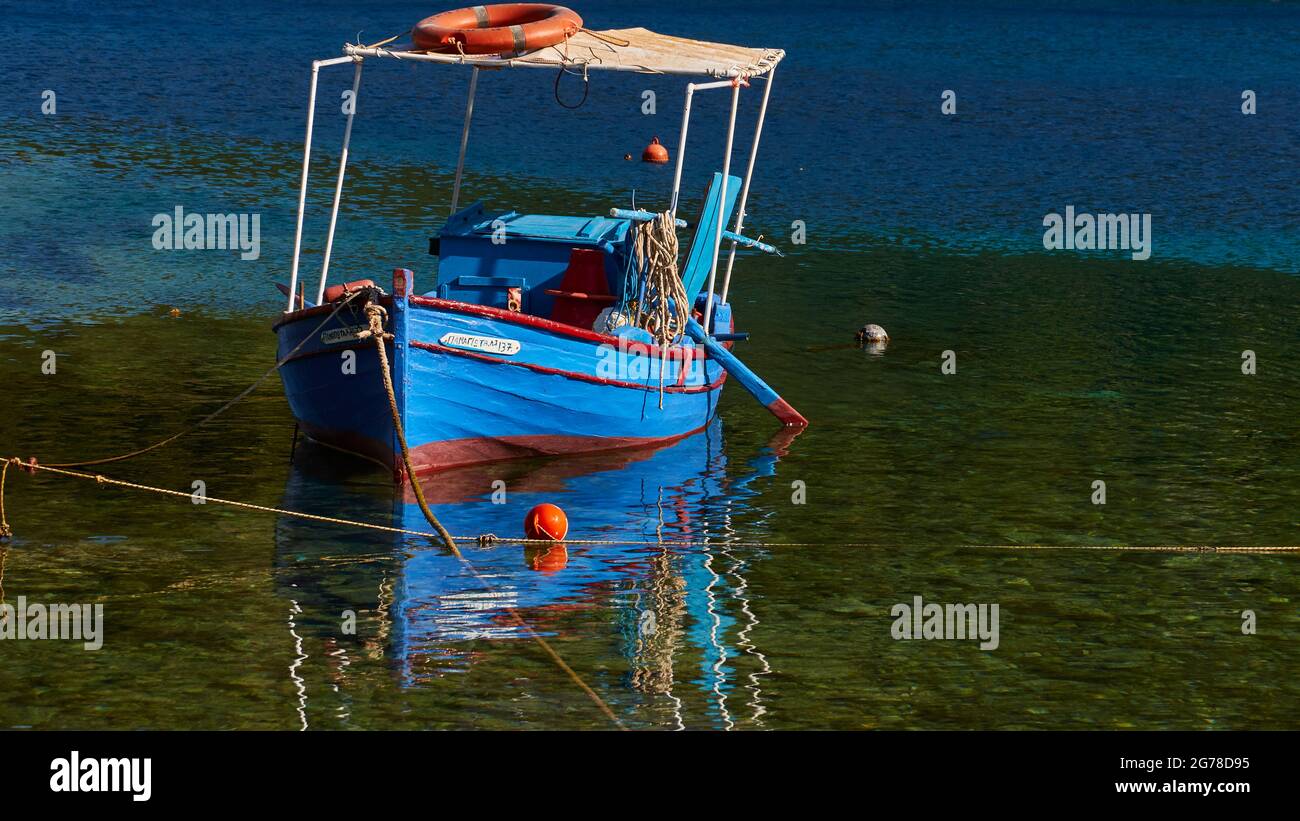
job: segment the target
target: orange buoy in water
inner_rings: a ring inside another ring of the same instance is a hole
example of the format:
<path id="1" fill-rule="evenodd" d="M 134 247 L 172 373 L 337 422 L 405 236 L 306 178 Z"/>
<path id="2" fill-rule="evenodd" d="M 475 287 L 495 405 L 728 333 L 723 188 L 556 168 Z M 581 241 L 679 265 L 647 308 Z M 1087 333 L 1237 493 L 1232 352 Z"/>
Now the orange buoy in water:
<path id="1" fill-rule="evenodd" d="M 527 566 L 533 570 L 545 573 L 552 573 L 560 571 L 566 568 L 568 559 L 567 548 L 562 544 L 540 546 L 535 545 L 526 547 L 524 555 Z"/>
<path id="2" fill-rule="evenodd" d="M 669 154 L 667 148 L 660 143 L 657 135 L 644 150 L 642 156 L 642 161 L 651 163 L 662 164 L 669 162 Z"/>
<path id="3" fill-rule="evenodd" d="M 560 542 L 567 535 L 568 527 L 567 517 L 563 510 L 554 504 L 544 503 L 532 508 L 525 518 L 524 526 L 527 539 L 548 539 Z"/>

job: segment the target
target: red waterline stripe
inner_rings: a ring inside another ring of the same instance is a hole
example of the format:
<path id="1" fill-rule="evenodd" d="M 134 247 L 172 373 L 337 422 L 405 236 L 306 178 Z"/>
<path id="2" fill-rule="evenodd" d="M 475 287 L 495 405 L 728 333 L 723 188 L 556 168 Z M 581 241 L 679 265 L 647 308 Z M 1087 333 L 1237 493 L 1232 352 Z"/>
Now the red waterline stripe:
<path id="1" fill-rule="evenodd" d="M 659 391 L 658 383 L 640 383 L 611 379 L 558 369 L 532 363 L 506 360 L 478 353 L 425 342 L 413 341 L 409 343 L 412 347 L 438 353 L 452 354 L 495 364 L 524 367 L 539 373 L 562 376 L 571 379 L 609 386 L 646 391 Z M 664 391 L 668 393 L 702 393 L 711 391 L 722 386 L 727 376 L 725 370 L 716 381 L 708 385 L 690 386 L 664 385 Z"/>

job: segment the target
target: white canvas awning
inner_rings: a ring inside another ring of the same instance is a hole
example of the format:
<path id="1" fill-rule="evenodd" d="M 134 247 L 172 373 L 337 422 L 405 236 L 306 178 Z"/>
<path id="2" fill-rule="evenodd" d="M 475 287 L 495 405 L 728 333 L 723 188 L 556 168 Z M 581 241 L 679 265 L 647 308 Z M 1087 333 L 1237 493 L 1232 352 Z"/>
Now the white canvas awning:
<path id="1" fill-rule="evenodd" d="M 695 40 L 656 33 L 643 28 L 594 31 L 582 30 L 560 45 L 549 47 L 518 57 L 426 53 L 404 48 L 384 48 L 346 45 L 343 53 L 356 57 L 383 57 L 474 66 L 486 68 L 567 66 L 575 70 L 607 70 L 725 78 L 741 76 L 754 77 L 766 74 L 784 57 L 783 49 L 753 48 Z"/>
<path id="2" fill-rule="evenodd" d="M 784 52 L 777 49 L 753 48 L 695 40 L 656 33 L 644 28 L 630 28 L 595 32 L 581 31 L 561 45 L 546 48 L 523 57 L 519 61 L 553 66 L 586 64 L 590 68 L 609 68 L 613 66 L 650 73 L 683 74 L 718 77 L 757 76 L 764 74 L 784 56 Z"/>

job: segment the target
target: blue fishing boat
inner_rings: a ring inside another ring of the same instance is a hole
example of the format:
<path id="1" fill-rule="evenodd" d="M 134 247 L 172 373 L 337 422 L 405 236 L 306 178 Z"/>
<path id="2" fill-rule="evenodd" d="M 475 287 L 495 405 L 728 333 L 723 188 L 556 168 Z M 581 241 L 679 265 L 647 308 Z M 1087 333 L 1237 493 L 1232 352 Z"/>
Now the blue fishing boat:
<path id="1" fill-rule="evenodd" d="M 286 397 L 302 431 L 318 442 L 373 459 L 403 481 L 411 469 L 417 474 L 506 459 L 644 447 L 669 442 L 703 429 L 714 416 L 728 375 L 739 381 L 786 426 L 801 427 L 808 422 L 731 353 L 737 335 L 727 294 L 738 247 L 774 254 L 776 249 L 741 233 L 772 77 L 784 53 L 669 37 L 642 29 L 541 31 L 561 42 L 528 41 L 524 52 L 468 54 L 463 38 L 453 54 L 436 47 L 423 20 L 412 45 L 347 45 L 343 56 L 314 62 L 294 253 L 287 308 L 274 325 Z M 470 67 L 469 92 L 449 218 L 429 244 L 438 261 L 436 288 L 415 294 L 413 272 L 400 268 L 381 284 L 372 279 L 329 285 L 329 267 L 355 109 L 348 115 L 316 297 L 311 301 L 299 283 L 303 219 L 311 155 L 317 74 L 322 67 L 352 63 L 354 102 L 364 62 L 383 58 Z M 560 216 L 493 210 L 481 203 L 458 207 L 466 150 L 480 70 L 530 67 L 576 72 L 635 71 L 712 78 L 687 86 L 669 206 L 661 213 L 614 208 L 604 215 Z M 713 89 L 730 91 L 731 109 L 723 167 L 708 180 L 701 206 L 690 223 L 676 214 L 693 94 Z M 759 78 L 765 83 L 745 177 L 731 175 L 731 152 L 740 93 Z M 683 254 L 678 254 L 678 230 L 691 236 Z M 402 460 L 402 433 L 410 460 Z"/>

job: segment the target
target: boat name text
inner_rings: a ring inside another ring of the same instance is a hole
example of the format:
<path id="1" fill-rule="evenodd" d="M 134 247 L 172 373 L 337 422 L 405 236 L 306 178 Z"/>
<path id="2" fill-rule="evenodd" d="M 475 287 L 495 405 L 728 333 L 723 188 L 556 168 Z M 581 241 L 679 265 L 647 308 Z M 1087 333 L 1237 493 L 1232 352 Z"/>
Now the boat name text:
<path id="1" fill-rule="evenodd" d="M 478 351 L 506 356 L 512 356 L 520 351 L 521 345 L 517 340 L 450 332 L 443 335 L 439 340 L 442 345 L 455 348 Z"/>
<path id="2" fill-rule="evenodd" d="M 369 325 L 354 325 L 328 330 L 321 333 L 320 338 L 322 343 L 328 345 L 359 340 L 362 338 L 361 334 L 369 329 Z"/>

